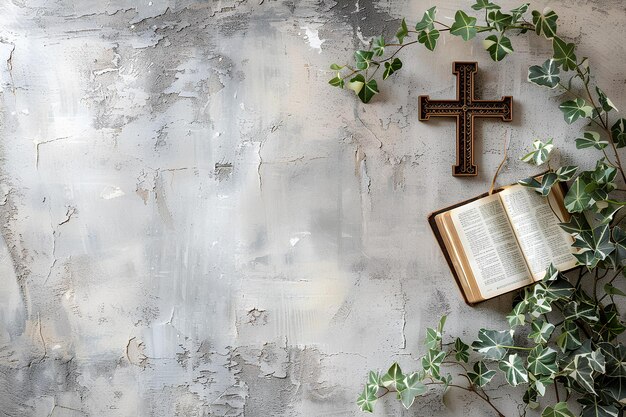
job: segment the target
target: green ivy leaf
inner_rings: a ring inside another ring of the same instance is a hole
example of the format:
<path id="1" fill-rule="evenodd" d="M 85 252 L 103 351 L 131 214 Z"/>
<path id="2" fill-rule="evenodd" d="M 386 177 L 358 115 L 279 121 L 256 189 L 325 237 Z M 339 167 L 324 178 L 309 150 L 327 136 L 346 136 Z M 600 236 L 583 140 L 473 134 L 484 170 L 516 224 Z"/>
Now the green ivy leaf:
<path id="1" fill-rule="evenodd" d="M 594 131 L 587 131 L 583 133 L 583 137 L 580 137 L 575 140 L 575 142 L 577 149 L 582 149 L 586 148 L 593 147 L 599 150 L 603 149 L 608 146 L 609 142 L 605 140 L 601 140 L 601 137 L 599 133 Z"/>
<path id="2" fill-rule="evenodd" d="M 361 74 L 357 74 L 356 76 L 351 79 L 350 80 L 347 85 L 347 88 L 354 91 L 357 95 L 359 94 L 365 84 L 365 79 L 363 75 Z"/>
<path id="3" fill-rule="evenodd" d="M 566 223 L 560 223 L 559 225 L 562 229 L 568 233 L 573 234 L 581 234 L 584 232 L 591 232 L 591 228 L 586 218 L 581 214 L 574 214 L 570 217 L 570 221 Z"/>
<path id="4" fill-rule="evenodd" d="M 488 13 L 488 20 L 497 31 L 503 32 L 507 26 L 511 25 L 512 21 L 512 15 L 503 13 L 499 10 L 495 10 Z"/>
<path id="5" fill-rule="evenodd" d="M 500 6 L 490 2 L 489 0 L 476 0 L 476 4 L 472 5 L 472 9 L 477 10 L 487 9 L 486 10 L 500 9 Z"/>
<path id="6" fill-rule="evenodd" d="M 437 10 L 436 6 L 433 6 L 425 12 L 423 16 L 421 21 L 416 24 L 415 29 L 418 32 L 426 30 L 430 30 L 434 29 L 434 22 Z"/>
<path id="7" fill-rule="evenodd" d="M 359 97 L 363 103 L 368 103 L 374 95 L 378 93 L 377 84 L 376 80 L 372 79 L 365 83 L 363 87 L 358 94 Z"/>
<path id="8" fill-rule="evenodd" d="M 626 377 L 626 347 L 620 343 L 615 345 L 610 343 L 603 342 L 598 345 L 605 359 L 605 363 L 606 375 L 611 377 L 620 378 Z"/>
<path id="9" fill-rule="evenodd" d="M 512 16 L 512 21 L 515 22 L 524 14 L 528 11 L 529 3 L 525 3 L 518 7 L 511 10 L 510 12 Z"/>
<path id="10" fill-rule="evenodd" d="M 577 166 L 563 166 L 565 167 L 561 167 L 556 170 L 556 174 L 559 182 L 563 182 L 571 180 L 574 176 L 578 168 Z"/>
<path id="11" fill-rule="evenodd" d="M 339 71 L 345 67 L 343 66 L 341 66 L 337 64 L 334 63 L 330 65 L 330 69 L 332 70 Z"/>
<path id="12" fill-rule="evenodd" d="M 516 304 L 512 311 L 507 317 L 510 327 L 520 326 L 525 324 L 525 314 L 527 311 L 529 302 L 525 299 L 520 302 Z"/>
<path id="13" fill-rule="evenodd" d="M 369 68 L 371 60 L 374 55 L 374 51 L 357 50 L 354 54 L 356 65 L 357 70 L 364 70 Z"/>
<path id="14" fill-rule="evenodd" d="M 399 393 L 400 398 L 403 405 L 406 409 L 410 408 L 414 401 L 415 397 L 421 395 L 425 393 L 427 389 L 426 385 L 424 385 L 418 372 L 406 376 L 404 382 L 405 388 L 401 391 Z"/>
<path id="15" fill-rule="evenodd" d="M 545 143 L 539 140 L 535 140 L 532 145 L 534 149 L 529 153 L 523 156 L 521 159 L 524 162 L 539 166 L 547 162 L 553 149 L 553 139 L 548 139 Z"/>
<path id="16" fill-rule="evenodd" d="M 528 374 L 530 383 L 529 384 L 529 388 L 533 390 L 538 394 L 542 396 L 545 396 L 547 386 L 554 383 L 553 377 L 543 376 L 539 375 L 535 375 L 529 372 Z"/>
<path id="17" fill-rule="evenodd" d="M 405 377 L 400 367 L 397 363 L 394 363 L 389 369 L 386 374 L 381 377 L 381 382 L 384 387 L 388 388 L 393 388 L 397 391 L 402 391 L 405 387 L 404 381 Z"/>
<path id="18" fill-rule="evenodd" d="M 418 41 L 426 46 L 426 48 L 432 51 L 435 49 L 437 42 L 438 37 L 439 38 L 440 34 L 438 30 L 434 29 L 425 29 L 419 33 L 418 37 Z"/>
<path id="19" fill-rule="evenodd" d="M 382 56 L 384 53 L 385 48 L 386 44 L 382 35 L 374 38 L 373 43 L 373 52 L 375 56 Z"/>
<path id="20" fill-rule="evenodd" d="M 343 88 L 344 86 L 344 80 L 338 75 L 330 80 L 329 79 L 329 84 L 335 87 Z"/>
<path id="21" fill-rule="evenodd" d="M 378 388 L 380 386 L 381 382 L 381 377 L 378 371 L 370 371 L 368 375 L 367 387 L 374 387 Z"/>
<path id="22" fill-rule="evenodd" d="M 550 192 L 553 185 L 557 183 L 558 177 L 556 173 L 550 172 L 543 175 L 540 188 L 537 191 L 542 194 L 543 197 L 548 196 Z"/>
<path id="23" fill-rule="evenodd" d="M 440 368 L 441 364 L 445 358 L 446 354 L 445 352 L 434 349 L 429 349 L 426 355 L 421 360 L 424 371 L 429 372 L 433 377 L 438 378 L 440 374 Z"/>
<path id="24" fill-rule="evenodd" d="M 442 339 L 443 334 L 443 330 L 447 317 L 445 314 L 441 318 L 436 329 L 432 328 L 427 328 L 426 333 L 425 344 L 428 349 L 434 349 L 439 346 Z"/>
<path id="25" fill-rule="evenodd" d="M 558 15 L 552 10 L 546 7 L 543 12 L 543 13 L 536 10 L 532 11 L 533 22 L 537 35 L 543 35 L 548 39 L 552 38 L 556 35 L 557 29 L 557 23 Z"/>
<path id="26" fill-rule="evenodd" d="M 383 75 L 383 80 L 385 80 L 392 74 L 402 68 L 402 63 L 400 59 L 398 58 L 394 58 L 392 62 L 386 61 L 384 65 L 385 65 L 385 69 Z"/>
<path id="27" fill-rule="evenodd" d="M 621 118 L 615 122 L 611 128 L 611 131 L 613 142 L 616 143 L 618 148 L 626 146 L 626 119 Z"/>
<path id="28" fill-rule="evenodd" d="M 405 19 L 403 19 L 401 25 L 396 34 L 399 43 L 402 44 L 404 39 L 408 34 L 408 27 L 407 27 Z"/>
<path id="29" fill-rule="evenodd" d="M 621 317 L 617 309 L 616 305 L 613 303 L 606 306 L 604 309 L 600 310 L 600 319 L 597 324 L 593 328 L 594 332 L 599 336 L 600 340 L 607 341 L 612 341 L 619 335 L 626 331 L 626 327 L 622 324 Z M 618 289 L 610 285 L 612 284 L 606 284 L 612 287 L 608 289 L 615 292 L 611 295 L 621 295 L 626 296 L 626 294 Z"/>
<path id="30" fill-rule="evenodd" d="M 516 354 L 512 354 L 507 357 L 499 362 L 499 367 L 505 374 L 505 378 L 511 386 L 516 386 L 522 383 L 528 382 L 528 375 L 526 369 L 525 369 L 523 360 Z"/>
<path id="31" fill-rule="evenodd" d="M 508 54 L 514 51 L 509 38 L 503 35 L 499 38 L 495 35 L 490 35 L 483 41 L 483 45 L 485 49 L 489 52 L 492 59 L 497 62 L 501 61 L 507 54 Z"/>
<path id="32" fill-rule="evenodd" d="M 474 364 L 473 368 L 473 372 L 469 371 L 466 373 L 472 382 L 472 384 L 482 387 L 488 384 L 495 375 L 496 371 L 488 369 L 486 365 L 481 361 L 479 361 Z"/>
<path id="33" fill-rule="evenodd" d="M 541 183 L 538 182 L 536 178 L 532 177 L 527 178 L 517 181 L 519 182 L 517 183 L 523 186 L 531 188 L 538 189 L 541 187 Z"/>
<path id="34" fill-rule="evenodd" d="M 577 325 L 573 322 L 569 321 L 565 321 L 561 327 L 561 333 L 557 338 L 556 342 L 562 352 L 575 350 L 582 345 L 580 338 L 579 329 Z"/>
<path id="35" fill-rule="evenodd" d="M 540 417 L 575 417 L 569 409 L 566 402 L 559 402 L 553 406 L 549 406 L 544 409 Z"/>
<path id="36" fill-rule="evenodd" d="M 569 124 L 571 124 L 580 118 L 591 117 L 593 112 L 593 107 L 589 106 L 584 100 L 580 98 L 576 98 L 576 99 L 563 102 L 559 107 L 563 113 L 565 121 Z"/>
<path id="37" fill-rule="evenodd" d="M 604 290 L 606 294 L 613 295 L 626 296 L 626 293 L 612 285 L 611 283 L 608 283 L 604 285 Z"/>
<path id="38" fill-rule="evenodd" d="M 537 65 L 530 67 L 528 73 L 528 81 L 538 85 L 551 88 L 555 88 L 560 82 L 560 71 L 556 63 L 553 59 L 547 59 L 541 66 Z"/>
<path id="39" fill-rule="evenodd" d="M 472 343 L 472 348 L 476 351 L 482 354 L 487 358 L 498 360 L 502 359 L 510 346 L 513 346 L 513 330 L 503 331 L 499 331 L 483 329 L 479 329 L 478 339 Z"/>
<path id="40" fill-rule="evenodd" d="M 598 96 L 602 109 L 606 112 L 608 112 L 612 110 L 618 111 L 618 110 L 612 102 L 601 89 L 597 86 L 596 87 L 596 92 Z"/>
<path id="41" fill-rule="evenodd" d="M 564 201 L 566 209 L 571 213 L 577 213 L 581 212 L 586 209 L 591 201 L 591 197 L 584 191 L 587 185 L 579 176 L 574 182 L 569 190 L 566 195 Z"/>
<path id="42" fill-rule="evenodd" d="M 564 373 L 578 383 L 583 389 L 592 394 L 596 394 L 594 387 L 594 380 L 593 376 L 594 370 L 591 365 L 591 360 L 589 356 L 585 355 L 576 355 L 573 359 L 563 370 Z"/>
<path id="43" fill-rule="evenodd" d="M 536 320 L 531 323 L 532 332 L 528 336 L 528 338 L 532 339 L 535 343 L 540 344 L 544 344 L 548 342 L 555 328 L 554 324 L 540 320 Z"/>
<path id="44" fill-rule="evenodd" d="M 553 349 L 549 347 L 543 347 L 538 345 L 530 351 L 528 358 L 528 371 L 535 375 L 551 376 L 557 372 L 558 368 L 556 362 L 557 356 L 557 352 Z"/>
<path id="45" fill-rule="evenodd" d="M 608 405 L 600 404 L 598 397 L 592 396 L 594 397 L 586 397 L 580 401 L 583 405 L 581 417 L 618 417 L 620 410 L 612 405 Z"/>
<path id="46" fill-rule="evenodd" d="M 463 362 L 467 363 L 469 360 L 470 355 L 469 354 L 469 345 L 465 344 L 460 338 L 456 338 L 455 343 L 455 359 L 459 362 Z"/>
<path id="47" fill-rule="evenodd" d="M 360 407 L 361 411 L 368 412 L 373 412 L 373 408 L 375 403 L 377 399 L 377 386 L 375 389 L 370 387 L 366 386 L 362 392 L 357 399 L 357 405 Z"/>
<path id="48" fill-rule="evenodd" d="M 476 36 L 477 31 L 476 24 L 477 18 L 468 16 L 464 11 L 458 10 L 455 15 L 455 21 L 451 27 L 450 32 L 452 35 L 459 36 L 466 41 L 471 39 Z"/>
<path id="49" fill-rule="evenodd" d="M 553 39 L 553 49 L 554 53 L 553 58 L 558 66 L 560 66 L 566 71 L 575 69 L 577 65 L 576 62 L 575 47 L 575 43 L 567 43 L 558 37 L 555 36 Z"/>

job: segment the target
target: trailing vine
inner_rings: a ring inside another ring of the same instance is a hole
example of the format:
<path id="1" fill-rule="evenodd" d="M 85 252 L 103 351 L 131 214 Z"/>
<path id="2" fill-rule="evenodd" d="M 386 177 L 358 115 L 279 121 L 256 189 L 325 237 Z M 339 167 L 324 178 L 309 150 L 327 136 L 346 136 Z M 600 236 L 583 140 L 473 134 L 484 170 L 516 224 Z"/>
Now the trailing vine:
<path id="1" fill-rule="evenodd" d="M 551 168 L 550 157 L 554 149 L 551 139 L 534 141 L 530 152 L 520 159 L 536 166 L 548 165 L 548 171 L 540 178 L 525 178 L 518 182 L 547 197 L 556 183 L 565 182 L 571 184 L 564 201 L 571 218 L 560 226 L 574 237 L 574 254 L 580 266 L 578 276 L 565 276 L 550 264 L 542 281 L 522 290 L 508 318 L 510 328 L 505 330 L 481 329 L 473 342 L 467 343 L 459 338 L 446 339 L 444 333 L 445 316 L 435 328 L 426 329 L 425 351 L 418 370 L 406 374 L 396 362 L 384 373 L 371 371 L 357 403 L 361 410 L 371 412 L 377 399 L 393 392 L 405 407 L 409 408 L 417 398 L 431 393 L 434 386 L 466 390 L 475 394 L 499 416 L 505 416 L 488 394 L 488 386 L 499 370 L 510 386 L 524 386 L 522 414 L 539 407 L 548 388 L 554 390 L 555 403 L 540 407 L 542 417 L 616 417 L 626 410 L 626 347 L 622 343 L 626 328 L 618 305 L 619 297 L 625 297 L 626 231 L 623 213 L 626 177 L 619 150 L 626 146 L 626 119 L 614 117 L 618 110 L 602 89 L 594 83 L 587 58 L 577 58 L 575 44 L 566 42 L 557 32 L 558 15 L 550 9 L 529 11 L 528 2 L 507 12 L 489 0 L 477 0 L 470 11 L 457 10 L 451 26 L 437 20 L 437 7 L 429 8 L 411 29 L 404 18 L 394 38 L 389 44 L 382 36 L 373 38 L 369 49 L 354 51 L 354 64 L 330 66 L 337 74 L 328 82 L 333 86 L 352 90 L 366 104 L 379 92 L 378 80 L 385 80 L 404 67 L 399 55 L 407 47 L 420 44 L 433 52 L 445 32 L 468 41 L 484 33 L 483 46 L 494 61 L 501 61 L 514 50 L 509 34 L 534 33 L 552 43 L 552 56 L 541 64 L 530 66 L 527 81 L 540 86 L 561 91 L 569 96 L 559 106 L 567 125 L 582 120 L 587 122 L 585 129 L 575 140 L 577 149 L 596 148 L 599 156 L 593 170 L 581 171 L 575 165 Z M 480 13 L 481 23 L 472 15 Z"/>

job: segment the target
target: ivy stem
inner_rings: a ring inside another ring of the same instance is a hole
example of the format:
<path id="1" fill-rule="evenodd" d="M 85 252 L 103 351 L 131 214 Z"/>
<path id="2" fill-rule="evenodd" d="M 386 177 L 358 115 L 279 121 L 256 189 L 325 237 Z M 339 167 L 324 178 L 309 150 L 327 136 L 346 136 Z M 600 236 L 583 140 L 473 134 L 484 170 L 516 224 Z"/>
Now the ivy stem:
<path id="1" fill-rule="evenodd" d="M 491 401 L 488 395 L 483 391 L 484 396 L 479 393 L 472 384 L 470 387 L 465 387 L 460 385 L 452 384 L 448 384 L 449 387 L 453 387 L 461 389 L 466 391 L 475 393 L 475 394 L 489 405 L 498 415 L 498 417 L 506 417 Z M 426 385 L 443 385 L 443 382 L 436 382 L 435 381 L 428 383 L 423 383 Z"/>

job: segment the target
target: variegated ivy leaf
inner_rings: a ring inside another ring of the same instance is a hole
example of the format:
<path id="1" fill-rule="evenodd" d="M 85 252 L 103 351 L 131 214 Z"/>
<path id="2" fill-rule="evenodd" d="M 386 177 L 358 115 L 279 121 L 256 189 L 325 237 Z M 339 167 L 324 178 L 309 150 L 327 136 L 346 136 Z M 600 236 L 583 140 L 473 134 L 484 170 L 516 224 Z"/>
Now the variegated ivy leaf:
<path id="1" fill-rule="evenodd" d="M 578 167 L 574 165 L 567 165 L 556 170 L 556 177 L 557 175 L 559 181 L 562 182 L 568 181 L 572 179 L 576 173 L 578 169 Z"/>
<path id="2" fill-rule="evenodd" d="M 553 406 L 549 406 L 544 409 L 540 417 L 574 417 L 574 414 L 569 410 L 566 402 L 559 402 Z"/>
<path id="3" fill-rule="evenodd" d="M 618 110 L 612 102 L 602 90 L 597 86 L 596 87 L 596 92 L 597 94 L 603 111 L 608 112 L 612 110 L 618 111 Z"/>
<path id="4" fill-rule="evenodd" d="M 560 223 L 559 225 L 562 229 L 568 233 L 573 234 L 580 234 L 584 232 L 591 232 L 591 227 L 588 222 L 585 216 L 581 214 L 574 214 L 570 217 L 570 221 L 566 223 Z"/>
<path id="5" fill-rule="evenodd" d="M 385 69 L 383 75 L 383 80 L 385 80 L 391 75 L 395 72 L 402 68 L 402 63 L 400 59 L 398 58 L 394 58 L 392 62 L 386 61 L 385 64 Z"/>
<path id="6" fill-rule="evenodd" d="M 606 398 L 606 402 L 617 403 L 624 403 L 626 396 L 626 378 L 617 378 L 603 377 L 600 383 L 599 391 L 602 398 Z"/>
<path id="7" fill-rule="evenodd" d="M 455 343 L 455 359 L 459 362 L 463 362 L 467 363 L 469 359 L 469 345 L 465 344 L 460 338 L 456 338 Z"/>
<path id="8" fill-rule="evenodd" d="M 413 373 L 406 376 L 404 382 L 405 388 L 399 392 L 400 399 L 403 405 L 406 409 L 410 408 L 414 401 L 415 397 L 421 395 L 425 393 L 427 389 L 426 385 L 424 385 L 418 373 Z"/>
<path id="9" fill-rule="evenodd" d="M 489 370 L 483 361 L 477 361 L 473 367 L 473 372 L 468 370 L 467 374 L 473 384 L 480 387 L 483 387 L 488 384 L 497 372 L 493 370 Z"/>
<path id="10" fill-rule="evenodd" d="M 583 133 L 583 137 L 576 138 L 575 142 L 577 149 L 582 149 L 586 148 L 593 147 L 600 150 L 608 146 L 609 142 L 605 140 L 602 140 L 600 134 L 594 131 L 587 131 Z"/>
<path id="11" fill-rule="evenodd" d="M 559 278 L 560 272 L 553 263 L 549 263 L 551 264 L 546 269 L 544 277 L 542 279 L 543 282 L 555 281 Z"/>
<path id="12" fill-rule="evenodd" d="M 539 166 L 547 162 L 554 147 L 552 139 L 550 137 L 545 143 L 540 140 L 535 140 L 532 145 L 533 146 L 533 150 L 521 158 L 522 161 Z"/>
<path id="13" fill-rule="evenodd" d="M 337 73 L 337 75 L 327 82 L 332 86 L 342 88 L 344 87 L 344 81 L 339 73 Z"/>
<path id="14" fill-rule="evenodd" d="M 571 187 L 568 191 L 564 200 L 565 206 L 569 213 L 579 213 L 586 209 L 592 201 L 590 196 L 585 190 L 587 183 L 579 176 L 574 182 Z"/>
<path id="15" fill-rule="evenodd" d="M 593 107 L 589 106 L 584 100 L 580 98 L 576 98 L 576 99 L 563 102 L 559 107 L 563 113 L 565 121 L 569 124 L 571 124 L 580 118 L 584 118 L 591 117 L 593 112 Z"/>
<path id="16" fill-rule="evenodd" d="M 511 386 L 516 386 L 522 383 L 528 383 L 528 375 L 525 367 L 524 366 L 524 361 L 516 354 L 512 354 L 507 357 L 499 362 L 499 369 L 505 373 L 505 378 Z"/>
<path id="17" fill-rule="evenodd" d="M 420 22 L 416 23 L 415 30 L 419 32 L 425 30 L 430 30 L 434 29 L 434 22 L 437 10 L 436 6 L 433 6 L 425 12 Z"/>
<path id="18" fill-rule="evenodd" d="M 565 321 L 561 327 L 561 333 L 557 338 L 556 342 L 562 352 L 575 350 L 582 345 L 580 338 L 579 329 L 577 325 L 573 322 L 569 321 Z"/>
<path id="19" fill-rule="evenodd" d="M 541 185 L 539 189 L 537 191 L 544 196 L 548 196 L 550 192 L 553 185 L 557 183 L 558 177 L 556 173 L 550 172 L 545 174 L 542 178 Z"/>
<path id="20" fill-rule="evenodd" d="M 536 10 L 532 11 L 533 22 L 537 35 L 543 35 L 548 39 L 552 38 L 556 35 L 557 29 L 557 23 L 558 15 L 552 10 L 548 8 L 545 8 L 542 13 Z"/>
<path id="21" fill-rule="evenodd" d="M 548 342 L 555 328 L 554 324 L 540 320 L 536 320 L 531 323 L 532 332 L 528 336 L 528 338 L 532 339 L 535 343 L 540 344 L 544 344 Z"/>
<path id="22" fill-rule="evenodd" d="M 438 39 L 440 35 L 439 31 L 435 29 L 425 29 L 419 33 L 418 37 L 418 41 L 426 46 L 426 48 L 432 51 L 435 49 Z"/>
<path id="23" fill-rule="evenodd" d="M 575 290 L 571 283 L 566 279 L 559 277 L 558 279 L 551 281 L 545 282 L 541 284 L 537 284 L 538 290 L 538 294 L 550 302 L 558 300 L 565 300 L 570 299 Z"/>
<path id="24" fill-rule="evenodd" d="M 550 88 L 554 88 L 560 83 L 560 71 L 556 63 L 552 58 L 544 62 L 541 66 L 537 65 L 530 67 L 528 73 L 528 81 L 541 86 L 545 86 Z"/>
<path id="25" fill-rule="evenodd" d="M 528 361 L 528 372 L 537 375 L 551 376 L 558 371 L 558 367 L 556 363 L 557 356 L 557 352 L 553 349 L 549 347 L 543 347 L 538 345 L 531 350 L 527 359 Z"/>
<path id="26" fill-rule="evenodd" d="M 368 380 L 366 385 L 369 387 L 374 387 L 378 388 L 380 386 L 381 382 L 381 377 L 378 371 L 370 371 L 368 375 Z"/>
<path id="27" fill-rule="evenodd" d="M 528 178 L 517 181 L 519 182 L 517 183 L 523 186 L 535 189 L 539 189 L 541 187 L 541 183 L 539 183 L 534 177 L 530 177 Z"/>
<path id="28" fill-rule="evenodd" d="M 576 62 L 575 47 L 575 43 L 567 43 L 558 37 L 556 35 L 553 39 L 553 58 L 558 66 L 560 66 L 566 71 L 570 70 L 574 70 L 577 66 Z"/>
<path id="29" fill-rule="evenodd" d="M 612 231 L 612 237 L 615 244 L 615 255 L 617 265 L 626 265 L 626 232 L 619 227 L 620 226 L 615 226 Z"/>
<path id="30" fill-rule="evenodd" d="M 356 75 L 356 76 L 351 79 L 350 80 L 347 85 L 348 89 L 352 90 L 358 95 L 362 89 L 365 83 L 365 79 L 363 75 L 359 74 Z"/>
<path id="31" fill-rule="evenodd" d="M 375 403 L 377 399 L 377 387 L 372 387 L 366 386 L 362 392 L 357 399 L 357 405 L 360 407 L 361 411 L 368 412 L 373 412 L 373 408 Z"/>
<path id="32" fill-rule="evenodd" d="M 381 56 L 384 54 L 384 50 L 386 45 L 383 37 L 382 35 L 373 39 L 373 49 L 372 47 L 375 56 Z"/>
<path id="33" fill-rule="evenodd" d="M 618 378 L 622 378 L 626 377 L 626 347 L 620 343 L 614 344 L 603 342 L 598 345 L 605 359 L 605 367 L 607 376 Z"/>
<path id="34" fill-rule="evenodd" d="M 466 41 L 471 39 L 476 36 L 477 31 L 476 24 L 477 18 L 468 16 L 464 11 L 458 10 L 455 15 L 455 21 L 450 28 L 450 32 L 452 35 L 459 36 Z"/>
<path id="35" fill-rule="evenodd" d="M 552 377 L 547 376 L 535 375 L 530 372 L 528 373 L 529 379 L 529 387 L 536 391 L 538 395 L 544 396 L 546 392 L 546 387 L 554 383 Z"/>
<path id="36" fill-rule="evenodd" d="M 425 356 L 421 360 L 424 371 L 429 372 L 433 377 L 438 378 L 440 374 L 440 368 L 441 364 L 445 358 L 446 354 L 445 352 L 434 349 L 429 349 Z"/>
<path id="37" fill-rule="evenodd" d="M 518 7 L 511 10 L 510 12 L 512 16 L 512 21 L 515 22 L 525 13 L 527 12 L 529 5 L 529 3 L 525 3 Z"/>
<path id="38" fill-rule="evenodd" d="M 512 24 L 512 16 L 509 14 L 503 13 L 499 10 L 495 10 L 488 13 L 488 20 L 491 24 L 497 30 L 501 32 L 508 26 Z"/>
<path id="39" fill-rule="evenodd" d="M 502 34 L 499 38 L 495 35 L 489 35 L 483 42 L 483 46 L 489 53 L 492 59 L 497 62 L 501 61 L 507 54 L 508 54 L 514 51 L 509 38 L 503 35 Z"/>
<path id="40" fill-rule="evenodd" d="M 476 0 L 476 4 L 472 5 L 472 9 L 477 10 L 487 9 L 488 10 L 496 9 L 500 9 L 500 6 L 490 2 L 489 0 Z"/>
<path id="41" fill-rule="evenodd" d="M 357 50 L 354 54 L 356 65 L 357 70 L 364 70 L 369 68 L 372 59 L 374 55 L 374 51 Z"/>
<path id="42" fill-rule="evenodd" d="M 532 317 L 537 318 L 552 311 L 552 307 L 550 303 L 550 300 L 543 296 L 543 292 L 539 292 L 532 296 L 529 300 L 529 313 Z M 534 290 L 537 291 L 537 285 Z"/>
<path id="43" fill-rule="evenodd" d="M 539 405 L 539 403 L 537 399 L 538 395 L 538 391 L 537 390 L 534 386 L 530 385 L 529 385 L 523 397 L 523 400 L 525 404 L 527 404 L 528 408 L 532 409 L 536 409 Z"/>
<path id="44" fill-rule="evenodd" d="M 386 388 L 392 388 L 397 391 L 401 391 L 405 388 L 404 379 L 404 375 L 401 370 L 400 366 L 395 362 L 389 369 L 386 374 L 382 376 L 381 381 L 382 385 Z"/>
<path id="45" fill-rule="evenodd" d="M 600 319 L 597 324 L 593 328 L 594 332 L 596 332 L 600 340 L 605 341 L 614 341 L 615 338 L 626 331 L 626 327 L 622 324 L 621 317 L 614 303 L 608 305 L 602 310 L 600 312 Z M 608 291 L 616 291 L 622 294 L 611 294 L 611 296 L 616 295 L 626 294 L 614 287 Z"/>
<path id="46" fill-rule="evenodd" d="M 504 357 L 509 347 L 513 345 L 513 330 L 503 331 L 499 331 L 484 329 L 479 329 L 478 339 L 472 343 L 472 348 L 476 351 L 482 354 L 487 358 L 498 360 Z"/>
<path id="47" fill-rule="evenodd" d="M 596 202 L 594 206 L 596 212 L 598 216 L 599 224 L 602 225 L 608 224 L 612 221 L 614 216 L 623 206 L 622 204 L 618 204 L 608 200 Z"/>
<path id="48" fill-rule="evenodd" d="M 596 394 L 594 387 L 594 370 L 591 365 L 591 360 L 589 356 L 585 355 L 576 355 L 573 359 L 562 371 L 570 378 L 577 382 L 583 389 L 592 394 Z"/>
<path id="49" fill-rule="evenodd" d="M 360 98 L 363 103 L 368 103 L 374 95 L 378 93 L 377 84 L 376 80 L 371 79 L 370 81 L 364 82 L 364 84 L 358 93 L 358 97 Z M 355 78 L 359 77 L 363 78 L 362 74 L 358 74 Z M 351 82 L 355 80 L 354 78 L 351 81 Z"/>
<path id="50" fill-rule="evenodd" d="M 614 143 L 616 143 L 618 148 L 626 146 L 626 119 L 621 118 L 615 122 L 611 128 L 611 132 L 612 138 Z"/>
<path id="51" fill-rule="evenodd" d="M 529 303 L 527 299 L 525 299 L 517 303 L 510 314 L 506 316 L 509 323 L 510 327 L 520 326 L 525 324 L 525 315 L 528 309 Z"/>
<path id="52" fill-rule="evenodd" d="M 581 417 L 616 417 L 620 414 L 620 410 L 613 405 L 609 405 L 601 404 L 598 397 L 594 396 L 590 397 L 586 397 L 580 400 L 583 405 Z"/>
<path id="53" fill-rule="evenodd" d="M 613 295 L 626 296 L 626 293 L 612 285 L 611 283 L 608 283 L 604 285 L 604 290 L 606 294 Z"/>
<path id="54" fill-rule="evenodd" d="M 430 328 L 426 328 L 426 335 L 425 344 L 428 349 L 434 349 L 439 346 L 442 339 L 443 330 L 447 317 L 446 315 L 443 315 L 440 320 L 436 329 Z"/>
<path id="55" fill-rule="evenodd" d="M 396 38 L 397 38 L 399 43 L 402 44 L 404 39 L 408 34 L 408 28 L 405 19 L 403 19 L 401 23 L 401 27 L 398 30 L 396 34 Z"/>

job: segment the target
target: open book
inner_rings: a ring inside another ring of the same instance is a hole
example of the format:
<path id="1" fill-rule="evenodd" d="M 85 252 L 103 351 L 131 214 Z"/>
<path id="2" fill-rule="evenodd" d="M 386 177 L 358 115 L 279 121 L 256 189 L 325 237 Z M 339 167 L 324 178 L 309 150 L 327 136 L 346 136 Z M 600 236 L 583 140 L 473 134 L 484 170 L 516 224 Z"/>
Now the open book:
<path id="1" fill-rule="evenodd" d="M 468 303 L 476 303 L 531 284 L 542 279 L 548 266 L 552 263 L 560 270 L 567 270 L 576 267 L 576 260 L 572 254 L 573 238 L 559 227 L 558 223 L 570 220 L 564 205 L 564 190 L 555 185 L 547 198 L 526 187 L 516 184 L 503 188 L 494 194 L 480 197 L 431 214 L 429 220 L 452 271 Z"/>

